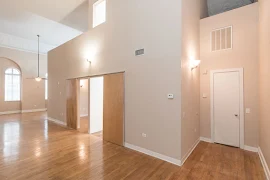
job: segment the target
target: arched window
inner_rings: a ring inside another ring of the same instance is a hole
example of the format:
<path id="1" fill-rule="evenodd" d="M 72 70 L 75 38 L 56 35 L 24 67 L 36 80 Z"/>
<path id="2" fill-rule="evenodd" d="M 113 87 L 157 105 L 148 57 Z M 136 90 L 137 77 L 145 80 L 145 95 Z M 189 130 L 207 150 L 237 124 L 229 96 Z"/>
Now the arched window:
<path id="1" fill-rule="evenodd" d="M 19 70 L 14 68 L 10 68 L 5 71 L 5 101 L 20 101 L 21 97 L 21 74 Z"/>

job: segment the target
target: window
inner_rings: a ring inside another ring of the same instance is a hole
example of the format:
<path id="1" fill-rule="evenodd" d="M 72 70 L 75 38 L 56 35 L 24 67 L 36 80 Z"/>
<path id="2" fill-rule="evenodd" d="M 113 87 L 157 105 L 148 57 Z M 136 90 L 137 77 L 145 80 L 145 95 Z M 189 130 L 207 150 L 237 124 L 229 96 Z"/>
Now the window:
<path id="1" fill-rule="evenodd" d="M 19 70 L 12 68 L 10 68 L 5 71 L 5 101 L 20 101 L 21 87 L 21 74 Z"/>
<path id="2" fill-rule="evenodd" d="M 106 0 L 98 0 L 93 6 L 93 28 L 105 22 L 106 20 Z"/>
<path id="3" fill-rule="evenodd" d="M 48 81 L 46 78 L 45 83 L 45 100 L 49 99 L 48 98 Z M 48 74 L 46 73 L 45 77 L 48 78 Z"/>

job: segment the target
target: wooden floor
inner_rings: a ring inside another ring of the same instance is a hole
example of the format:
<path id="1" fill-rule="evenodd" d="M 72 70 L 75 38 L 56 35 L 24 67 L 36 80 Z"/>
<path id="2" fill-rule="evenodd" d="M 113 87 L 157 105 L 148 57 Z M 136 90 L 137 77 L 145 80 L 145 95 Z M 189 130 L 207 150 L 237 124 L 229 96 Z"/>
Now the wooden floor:
<path id="1" fill-rule="evenodd" d="M 57 180 L 68 179 L 81 180 L 85 179 L 98 180 L 102 179 L 115 180 L 125 179 L 130 180 L 166 180 L 189 179 L 198 179 L 209 180 L 213 179 L 222 180 L 246 179 L 255 180 L 265 179 L 264 173 L 259 159 L 258 154 L 220 145 L 201 142 L 197 147 L 183 166 L 179 167 L 163 161 L 107 142 L 103 142 L 101 138 L 65 128 L 48 121 L 47 122 L 46 113 L 31 113 L 33 114 L 13 115 L 8 115 L 0 116 L 0 180 L 15 180 L 19 179 L 26 180 L 43 180 L 50 179 Z"/>

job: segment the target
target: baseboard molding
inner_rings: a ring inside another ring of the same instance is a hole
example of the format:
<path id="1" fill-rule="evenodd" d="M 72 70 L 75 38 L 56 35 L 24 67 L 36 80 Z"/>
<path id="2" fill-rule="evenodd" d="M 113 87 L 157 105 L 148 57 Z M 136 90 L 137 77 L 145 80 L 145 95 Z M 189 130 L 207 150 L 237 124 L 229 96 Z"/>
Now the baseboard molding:
<path id="1" fill-rule="evenodd" d="M 151 151 L 147 149 L 142 148 L 128 143 L 125 143 L 125 147 L 131 149 L 145 154 L 151 156 L 162 160 L 176 165 L 179 166 L 181 166 L 181 160 L 180 160 L 166 156 L 167 155 L 164 155 Z"/>
<path id="2" fill-rule="evenodd" d="M 182 165 L 183 165 L 188 158 L 192 153 L 199 143 L 200 141 L 200 137 L 193 145 L 182 159 L 182 161 L 181 159 Z"/>
<path id="3" fill-rule="evenodd" d="M 48 120 L 53 122 L 62 126 L 65 126 L 66 128 L 67 124 L 66 123 L 56 119 L 49 117 L 47 117 Z"/>
<path id="4" fill-rule="evenodd" d="M 203 137 L 200 137 L 200 141 L 211 143 L 213 143 L 211 139 Z"/>
<path id="5" fill-rule="evenodd" d="M 45 109 L 38 109 L 26 110 L 22 110 L 21 113 L 26 113 L 39 112 L 47 111 L 47 108 L 43 108 Z"/>
<path id="6" fill-rule="evenodd" d="M 244 146 L 244 150 L 253 152 L 257 152 L 258 154 L 258 148 L 245 145 Z"/>
<path id="7" fill-rule="evenodd" d="M 17 110 L 19 111 L 12 111 L 0 112 L 0 115 L 4 115 L 13 114 L 17 114 L 21 113 L 21 110 Z"/>
<path id="8" fill-rule="evenodd" d="M 264 169 L 267 180 L 270 180 L 270 171 L 265 159 L 262 151 L 261 150 L 260 146 L 258 149 L 258 153 L 262 164 Z"/>

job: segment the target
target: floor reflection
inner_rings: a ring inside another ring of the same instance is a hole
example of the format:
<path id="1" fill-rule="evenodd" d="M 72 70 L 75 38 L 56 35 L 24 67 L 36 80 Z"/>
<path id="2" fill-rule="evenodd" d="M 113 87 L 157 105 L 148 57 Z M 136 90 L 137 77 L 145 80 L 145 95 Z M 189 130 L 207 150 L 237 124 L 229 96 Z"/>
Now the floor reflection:
<path id="1" fill-rule="evenodd" d="M 6 159 L 8 157 L 13 156 L 14 160 L 17 160 L 18 151 L 20 138 L 20 124 L 17 122 L 11 122 L 9 123 L 5 123 L 3 127 L 3 141 L 4 145 L 3 150 L 3 155 L 5 158 Z"/>

